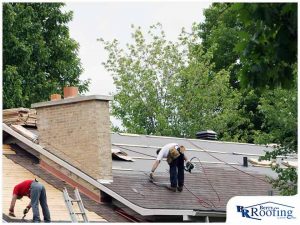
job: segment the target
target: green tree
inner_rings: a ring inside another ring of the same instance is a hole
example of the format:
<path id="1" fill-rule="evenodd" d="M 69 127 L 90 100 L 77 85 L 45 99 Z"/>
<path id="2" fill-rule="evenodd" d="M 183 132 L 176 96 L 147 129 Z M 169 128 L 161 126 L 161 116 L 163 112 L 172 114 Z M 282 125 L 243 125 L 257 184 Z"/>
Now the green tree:
<path id="1" fill-rule="evenodd" d="M 108 60 L 103 64 L 108 71 L 112 73 L 117 92 L 114 97 L 112 112 L 113 115 L 120 119 L 128 132 L 147 134 L 153 134 L 170 135 L 176 131 L 176 128 L 170 125 L 179 119 L 172 113 L 175 109 L 170 92 L 175 82 L 174 75 L 183 67 L 186 60 L 182 57 L 183 52 L 180 52 L 178 44 L 169 42 L 165 38 L 165 33 L 162 31 L 160 23 L 151 27 L 147 35 L 152 39 L 152 43 L 147 43 L 144 35 L 140 27 L 136 28 L 132 34 L 133 44 L 127 44 L 125 49 L 121 48 L 117 40 L 109 41 L 101 40 L 108 53 Z"/>
<path id="2" fill-rule="evenodd" d="M 239 12 L 237 15 L 238 20 L 243 24 L 244 30 L 240 30 L 240 38 L 235 48 L 241 55 L 240 59 L 241 69 L 239 73 L 243 87 L 251 87 L 261 93 L 257 109 L 262 121 L 261 128 L 256 130 L 256 141 L 263 143 L 275 142 L 280 146 L 265 154 L 263 159 L 274 159 L 279 156 L 285 157 L 290 154 L 297 154 L 297 66 L 297 3 L 276 3 L 254 4 L 244 4 L 238 3 L 230 6 Z M 278 166 L 273 168 L 278 174 L 278 178 L 271 181 L 274 187 L 278 188 L 283 195 L 292 195 L 297 193 L 297 171 L 293 168 L 282 168 Z"/>
<path id="3" fill-rule="evenodd" d="M 199 24 L 199 35 L 202 39 L 202 44 L 205 50 L 211 50 L 213 53 L 213 60 L 216 71 L 232 66 L 231 73 L 231 85 L 237 87 L 236 83 L 239 79 L 244 86 L 257 87 L 273 86 L 291 87 L 295 80 L 292 71 L 297 60 L 297 3 L 233 3 L 214 3 L 212 6 L 204 11 L 205 21 Z"/>
<path id="4" fill-rule="evenodd" d="M 209 9 L 205 10 L 205 21 L 199 25 L 199 35 L 202 39 L 202 43 L 206 52 L 211 51 L 213 55 L 211 62 L 216 65 L 215 72 L 228 67 L 231 78 L 231 85 L 239 90 L 242 97 L 236 112 L 239 118 L 235 126 L 226 126 L 232 131 L 226 136 L 220 137 L 224 140 L 229 139 L 263 144 L 270 143 L 277 143 L 281 146 L 266 154 L 265 159 L 273 159 L 280 155 L 284 156 L 297 153 L 297 86 L 297 3 L 250 3 L 215 3 Z M 297 190 L 297 173 L 295 169 L 285 169 L 277 167 L 275 169 L 279 178 L 271 181 L 284 195 L 295 194 Z M 219 120 L 223 124 L 227 120 Z"/>
<path id="5" fill-rule="evenodd" d="M 171 94 L 177 107 L 176 113 L 180 119 L 177 123 L 180 124 L 179 128 L 183 135 L 189 137 L 194 137 L 197 131 L 212 129 L 218 131 L 218 137 L 226 140 L 231 139 L 230 133 L 231 131 L 228 126 L 232 127 L 237 126 L 241 123 L 238 113 L 238 108 L 241 96 L 239 92 L 231 87 L 230 82 L 230 73 L 224 69 L 214 73 L 214 64 L 211 63 L 213 52 L 206 52 L 201 45 L 196 44 L 195 38 L 186 37 L 188 41 L 185 41 L 189 54 L 188 65 L 180 70 L 175 76 L 175 88 L 173 88 Z"/>
<path id="6" fill-rule="evenodd" d="M 240 72 L 240 76 L 243 86 L 250 86 L 255 88 L 278 87 L 288 88 L 293 86 L 296 80 L 296 77 L 293 71 L 296 66 L 297 62 L 297 3 L 258 3 L 252 4 L 238 3 L 232 5 L 231 8 L 237 11 L 237 20 L 241 22 L 244 28 L 239 33 L 239 40 L 235 48 L 240 57 L 241 68 Z"/>
<path id="7" fill-rule="evenodd" d="M 234 49 L 236 44 L 239 40 L 239 32 L 242 28 L 242 24 L 237 20 L 237 10 L 231 7 L 233 5 L 230 3 L 213 3 L 212 6 L 204 10 L 205 21 L 198 25 L 198 31 L 199 35 L 202 40 L 201 44 L 206 52 L 212 52 L 212 59 L 211 61 L 215 64 L 214 71 L 218 72 L 223 69 L 229 69 L 230 73 L 230 82 L 233 87 L 238 87 L 239 83 L 238 81 L 237 72 L 239 69 L 239 65 L 236 61 L 239 59 L 239 55 Z"/>
<path id="8" fill-rule="evenodd" d="M 74 85 L 78 86 L 81 93 L 87 90 L 89 81 L 81 81 L 79 77 L 83 70 L 78 55 L 78 50 L 79 46 L 77 42 L 70 38 L 67 24 L 72 18 L 72 12 L 64 12 L 60 9 L 65 5 L 61 3 L 3 3 L 3 108 L 22 107 L 30 107 L 31 103 L 48 100 L 50 94 L 62 92 L 62 87 L 68 85 Z"/>
<path id="9" fill-rule="evenodd" d="M 234 112 L 236 115 L 236 120 L 227 121 L 224 117 L 225 120 L 219 120 L 220 124 L 228 123 L 222 129 L 227 129 L 226 136 L 221 135 L 219 137 L 225 140 L 237 141 L 253 143 L 254 139 L 255 130 L 260 129 L 262 122 L 260 114 L 257 108 L 260 93 L 250 88 L 240 89 L 240 81 L 238 76 L 241 69 L 241 65 L 239 62 L 240 54 L 234 49 L 238 42 L 243 38 L 241 34 L 244 30 L 245 25 L 237 19 L 238 11 L 232 3 L 215 3 L 209 8 L 204 11 L 205 21 L 198 25 L 198 34 L 202 40 L 201 44 L 205 52 L 212 55 L 211 63 L 215 65 L 213 71 L 217 73 L 224 69 L 230 73 L 230 81 L 231 87 L 235 88 L 241 96 L 240 101 L 237 105 Z M 221 131 L 215 130 L 219 133 Z"/>
<path id="10" fill-rule="evenodd" d="M 283 160 L 286 156 L 295 156 L 297 152 L 297 90 L 295 86 L 289 90 L 280 88 L 270 89 L 265 91 L 260 99 L 258 108 L 263 117 L 264 122 L 260 130 L 257 130 L 255 136 L 255 142 L 263 144 L 268 143 L 277 143 L 279 145 L 273 149 L 270 149 L 262 159 L 270 160 L 275 159 L 279 156 L 282 156 Z M 283 195 L 292 195 L 297 194 L 297 170 L 293 168 L 282 168 L 277 165 L 273 168 L 278 174 L 278 178 L 271 180 L 273 185 L 280 190 Z"/>
<path id="11" fill-rule="evenodd" d="M 192 33 L 188 34 L 183 30 L 176 42 L 167 41 L 160 24 L 151 27 L 146 36 L 139 27 L 132 32 L 133 43 L 127 44 L 125 49 L 120 46 L 117 40 L 109 41 L 101 40 L 108 53 L 108 60 L 103 63 L 106 69 L 112 73 L 117 90 L 113 104 L 113 115 L 120 119 L 128 132 L 148 134 L 194 137 L 197 131 L 205 129 L 213 129 L 220 126 L 219 122 L 220 118 L 234 120 L 230 113 L 236 105 L 238 94 L 229 86 L 229 74 L 224 69 L 218 73 L 213 73 L 214 65 L 210 63 L 211 53 L 204 53 L 194 27 Z M 220 135 L 227 135 L 226 130 L 223 126 Z M 145 37 L 150 38 L 148 42 Z"/>

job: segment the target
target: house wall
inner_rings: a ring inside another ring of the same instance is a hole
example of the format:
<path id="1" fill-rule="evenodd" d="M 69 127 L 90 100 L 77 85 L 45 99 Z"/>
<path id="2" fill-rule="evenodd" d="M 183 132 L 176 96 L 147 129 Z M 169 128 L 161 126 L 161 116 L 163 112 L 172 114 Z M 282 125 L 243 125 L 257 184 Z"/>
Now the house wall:
<path id="1" fill-rule="evenodd" d="M 39 144 L 52 153 L 71 164 L 95 179 L 102 181 L 112 181 L 112 165 L 111 148 L 110 131 L 109 108 L 109 99 L 96 96 L 73 97 L 75 98 L 48 102 L 33 104 L 32 107 L 37 109 L 37 126 L 39 133 Z"/>

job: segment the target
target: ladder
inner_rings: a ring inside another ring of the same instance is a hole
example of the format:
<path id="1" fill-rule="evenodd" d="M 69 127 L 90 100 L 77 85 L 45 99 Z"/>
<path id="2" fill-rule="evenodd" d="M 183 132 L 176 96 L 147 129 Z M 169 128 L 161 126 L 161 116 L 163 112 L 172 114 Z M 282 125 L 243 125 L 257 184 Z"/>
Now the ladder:
<path id="1" fill-rule="evenodd" d="M 63 190 L 63 195 L 65 202 L 67 208 L 71 219 L 72 223 L 85 222 L 89 222 L 87 217 L 83 203 L 79 193 L 78 188 L 75 188 L 74 190 L 75 198 L 77 199 L 71 199 L 65 186 Z M 75 212 L 73 206 L 74 201 L 76 204 L 77 202 L 80 212 Z M 82 216 L 83 221 L 78 221 L 77 216 L 79 216 L 77 215 Z"/>

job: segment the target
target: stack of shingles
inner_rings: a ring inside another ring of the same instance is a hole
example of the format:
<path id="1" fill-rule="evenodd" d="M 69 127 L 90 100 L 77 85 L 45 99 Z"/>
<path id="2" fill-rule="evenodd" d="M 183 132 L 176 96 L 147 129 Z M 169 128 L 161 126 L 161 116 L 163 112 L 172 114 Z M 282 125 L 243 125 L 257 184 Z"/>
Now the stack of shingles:
<path id="1" fill-rule="evenodd" d="M 13 108 L 11 109 L 7 109 L 3 110 L 3 122 L 9 125 L 12 124 L 17 125 L 36 126 L 36 111 L 35 109 L 21 108 Z"/>

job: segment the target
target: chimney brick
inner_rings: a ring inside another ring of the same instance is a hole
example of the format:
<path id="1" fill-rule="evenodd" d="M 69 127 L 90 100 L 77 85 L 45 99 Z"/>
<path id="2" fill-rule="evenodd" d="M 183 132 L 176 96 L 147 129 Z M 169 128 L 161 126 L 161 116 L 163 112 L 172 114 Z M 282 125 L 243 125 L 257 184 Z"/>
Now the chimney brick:
<path id="1" fill-rule="evenodd" d="M 71 164 L 97 180 L 112 181 L 112 164 L 111 149 L 110 130 L 109 107 L 109 100 L 112 100 L 112 97 L 95 95 L 96 96 L 84 96 L 65 99 L 61 100 L 38 103 L 32 105 L 37 111 L 37 125 L 39 133 L 39 143 L 48 150 Z"/>

